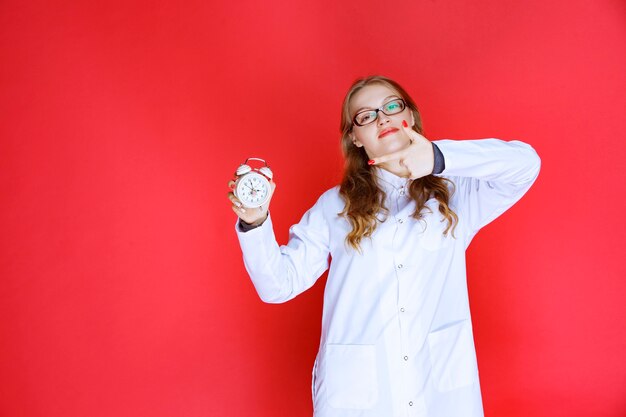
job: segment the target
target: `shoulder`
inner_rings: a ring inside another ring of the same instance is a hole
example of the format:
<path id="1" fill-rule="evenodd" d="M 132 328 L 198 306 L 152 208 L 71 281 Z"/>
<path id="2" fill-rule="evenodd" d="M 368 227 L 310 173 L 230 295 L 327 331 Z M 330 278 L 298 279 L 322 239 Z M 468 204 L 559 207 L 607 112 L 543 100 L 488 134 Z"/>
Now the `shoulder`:
<path id="1" fill-rule="evenodd" d="M 343 210 L 344 205 L 344 201 L 339 192 L 340 186 L 336 186 L 329 189 L 322 193 L 315 204 L 312 209 L 322 210 L 329 213 L 335 214 Z"/>
<path id="2" fill-rule="evenodd" d="M 337 185 L 323 192 L 319 198 L 319 200 L 328 200 L 328 201 L 332 200 L 341 199 L 339 192 L 340 187 L 341 186 Z"/>
<path id="3" fill-rule="evenodd" d="M 338 185 L 327 190 L 320 196 L 319 200 L 324 202 L 326 204 L 331 205 L 335 205 L 339 204 L 343 207 L 344 203 L 343 199 L 340 194 L 340 186 Z"/>

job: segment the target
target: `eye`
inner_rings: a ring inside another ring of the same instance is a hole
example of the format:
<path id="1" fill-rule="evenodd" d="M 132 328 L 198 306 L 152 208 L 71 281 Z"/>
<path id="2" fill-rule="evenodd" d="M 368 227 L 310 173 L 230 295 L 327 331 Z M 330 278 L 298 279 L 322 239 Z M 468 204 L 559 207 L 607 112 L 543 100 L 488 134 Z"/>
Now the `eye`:
<path id="1" fill-rule="evenodd" d="M 369 112 L 365 112 L 359 113 L 356 117 L 356 119 L 359 124 L 364 124 L 368 123 L 374 119 L 376 113 L 371 111 L 367 111 Z"/>
<path id="2" fill-rule="evenodd" d="M 402 111 L 402 104 L 399 100 L 395 100 L 390 102 L 385 105 L 385 109 L 387 112 L 394 113 Z"/>

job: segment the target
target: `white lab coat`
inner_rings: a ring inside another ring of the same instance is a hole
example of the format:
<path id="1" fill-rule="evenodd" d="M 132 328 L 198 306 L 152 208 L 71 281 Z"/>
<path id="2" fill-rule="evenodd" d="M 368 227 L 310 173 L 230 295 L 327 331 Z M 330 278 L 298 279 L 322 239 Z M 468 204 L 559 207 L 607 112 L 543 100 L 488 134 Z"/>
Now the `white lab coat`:
<path id="1" fill-rule="evenodd" d="M 441 234 L 447 223 L 438 211 L 437 201 L 432 197 L 426 204 L 430 211 L 421 222 L 411 218 L 415 205 L 404 193 L 409 181 L 377 168 L 379 183 L 387 195 L 386 205 L 390 212 L 386 221 L 379 224 L 371 239 L 363 239 L 361 255 L 346 245 L 345 238 L 350 229 L 348 221 L 337 215 L 345 207 L 336 187 L 324 193 L 298 224 L 291 227 L 288 245 L 279 246 L 274 236 L 271 217 L 260 227 L 244 233 L 237 229 L 246 268 L 261 299 L 270 303 L 286 302 L 311 287 L 319 276 L 330 267 L 324 297 L 320 348 L 313 369 L 312 391 L 315 417 L 388 417 L 403 416 L 454 417 L 483 417 L 483 411 L 466 282 L 465 250 L 479 229 L 493 220 L 519 200 L 537 178 L 541 161 L 531 146 L 518 141 L 507 142 L 495 139 L 467 141 L 440 140 L 435 142 L 445 157 L 445 170 L 440 175 L 452 180 L 456 187 L 449 203 L 460 219 L 454 237 Z"/>

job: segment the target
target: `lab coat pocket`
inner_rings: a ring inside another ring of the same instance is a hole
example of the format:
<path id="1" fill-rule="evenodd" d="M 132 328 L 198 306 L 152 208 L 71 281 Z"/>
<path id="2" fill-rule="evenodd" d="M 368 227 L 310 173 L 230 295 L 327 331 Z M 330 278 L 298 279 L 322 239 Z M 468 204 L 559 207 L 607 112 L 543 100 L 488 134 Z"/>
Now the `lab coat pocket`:
<path id="1" fill-rule="evenodd" d="M 468 319 L 448 325 L 431 333 L 428 336 L 433 383 L 438 391 L 448 391 L 470 385 L 478 380 L 478 372 L 471 328 L 471 323 Z"/>
<path id="2" fill-rule="evenodd" d="M 429 251 L 434 251 L 443 249 L 449 246 L 452 242 L 453 238 L 451 232 L 452 229 L 448 230 L 447 236 L 443 234 L 448 225 L 448 221 L 439 213 L 438 208 L 439 204 L 437 200 L 432 199 L 427 201 L 425 210 L 430 209 L 431 212 L 424 215 L 423 219 L 419 220 L 420 225 L 423 229 L 421 234 L 419 243 L 422 248 Z"/>
<path id="3" fill-rule="evenodd" d="M 378 397 L 376 358 L 375 345 L 359 345 L 327 344 L 326 349 L 326 365 L 325 370 L 327 381 L 327 392 L 329 404 L 336 408 L 359 409 L 368 409 L 376 404 Z"/>

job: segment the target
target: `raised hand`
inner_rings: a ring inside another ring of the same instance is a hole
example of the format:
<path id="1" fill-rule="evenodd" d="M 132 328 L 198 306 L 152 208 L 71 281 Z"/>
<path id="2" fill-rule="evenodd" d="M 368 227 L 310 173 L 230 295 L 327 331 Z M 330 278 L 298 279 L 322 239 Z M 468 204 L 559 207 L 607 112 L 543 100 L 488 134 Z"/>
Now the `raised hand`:
<path id="1" fill-rule="evenodd" d="M 377 157 L 369 161 L 370 165 L 375 165 L 380 166 L 399 176 L 414 179 L 423 177 L 432 173 L 434 165 L 434 153 L 432 143 L 426 138 L 409 127 L 406 121 L 403 121 L 402 128 L 411 141 L 409 146 L 399 151 Z"/>

